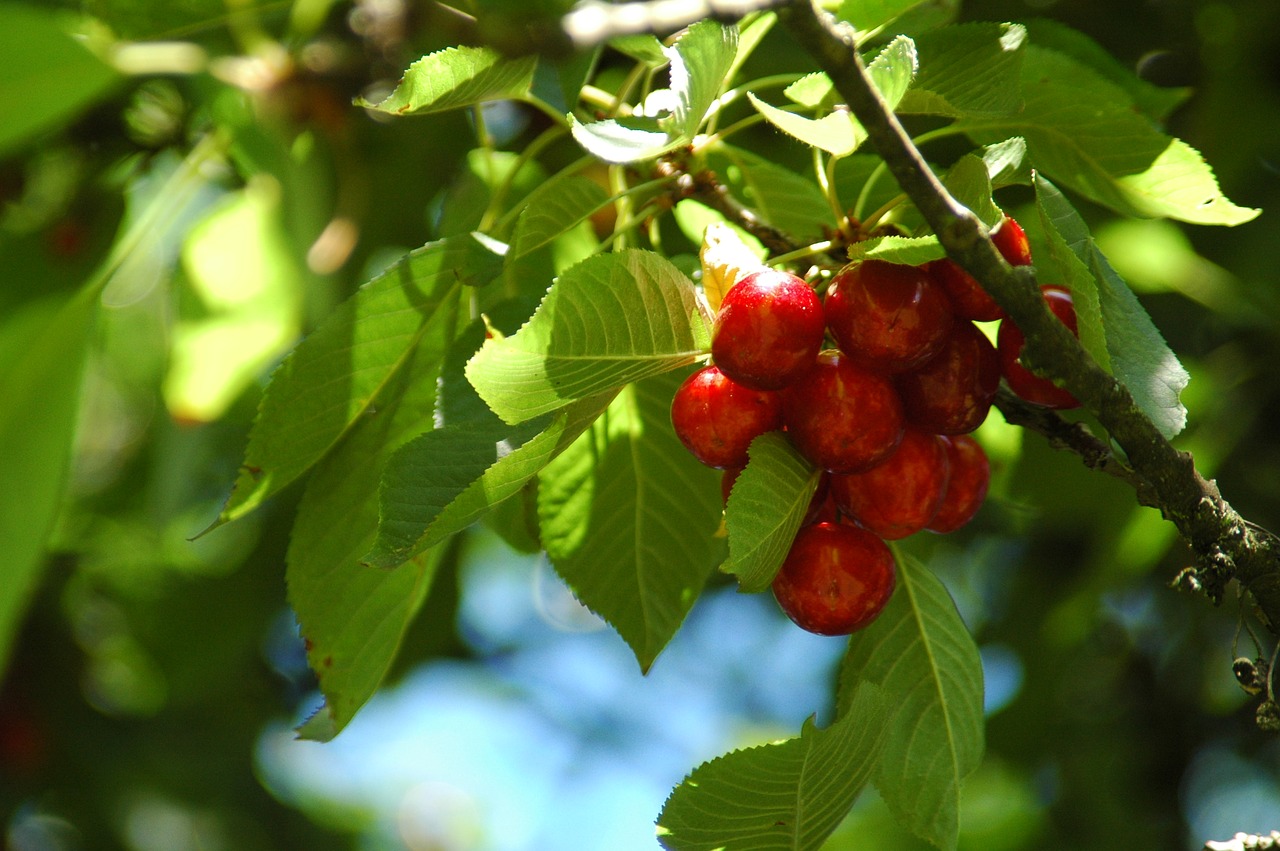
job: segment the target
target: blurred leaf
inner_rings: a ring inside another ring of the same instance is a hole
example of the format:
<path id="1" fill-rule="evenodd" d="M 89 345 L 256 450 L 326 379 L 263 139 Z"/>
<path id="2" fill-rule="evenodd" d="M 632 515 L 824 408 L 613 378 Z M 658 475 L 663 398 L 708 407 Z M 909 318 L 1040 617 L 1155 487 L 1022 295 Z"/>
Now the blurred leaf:
<path id="1" fill-rule="evenodd" d="M 1089 36 L 1059 22 L 1041 18 L 1026 23 L 1031 43 L 1037 47 L 1059 52 L 1072 58 L 1126 91 L 1135 105 L 1157 122 L 1163 122 L 1174 109 L 1186 101 L 1193 91 L 1187 87 L 1166 88 L 1154 85 L 1137 76 L 1132 69 L 1122 64 Z"/>
<path id="2" fill-rule="evenodd" d="M 709 351 L 709 338 L 692 282 L 667 260 L 652 252 L 632 250 L 590 257 L 561 274 L 530 321 L 511 338 L 489 340 L 470 362 L 465 374 L 491 409 L 506 422 L 517 423 L 554 410 L 567 404 L 690 363 Z"/>
<path id="3" fill-rule="evenodd" d="M 395 89 L 387 98 L 375 104 L 361 98 L 356 98 L 355 105 L 397 115 L 429 114 L 498 100 L 518 99 L 527 94 L 532 86 L 536 57 L 506 59 L 491 49 L 479 47 L 450 47 L 423 57 L 411 65 Z"/>
<path id="4" fill-rule="evenodd" d="M 1091 274 L 1097 294 L 1101 322 L 1112 373 L 1128 388 L 1137 404 L 1152 420 L 1166 438 L 1172 438 L 1186 426 L 1187 411 L 1178 398 L 1191 379 L 1139 301 L 1102 254 L 1083 220 L 1057 188 L 1043 178 L 1036 177 L 1037 201 L 1048 229 L 1056 231 Z"/>
<path id="5" fill-rule="evenodd" d="M 1125 91 L 1068 56 L 1028 46 L 1022 72 L 1023 109 L 1015 114 L 964 117 L 954 126 L 980 142 L 995 142 L 1016 134 L 1025 138 L 1037 169 L 1087 197 L 1130 216 L 1164 216 L 1198 224 L 1236 225 L 1253 219 L 1260 211 L 1236 206 L 1223 195 L 1210 168 L 1193 148 L 1156 130 L 1149 118 L 1135 111 L 1133 101 Z"/>
<path id="6" fill-rule="evenodd" d="M 46 541 L 60 508 L 71 459 L 86 351 L 98 313 L 100 286 L 90 285 L 54 309 L 37 301 L 0 325 L 0 348 L 16 355 L 16 359 L 0 361 L 0 484 L 0 557 L 4 564 L 4 581 L 0 583 L 0 677 L 7 665 L 10 650 L 44 566 Z"/>
<path id="7" fill-rule="evenodd" d="M 319 681 L 326 705 L 298 732 L 304 737 L 325 740 L 339 733 L 374 692 L 391 666 L 404 633 L 425 598 L 433 579 L 438 551 L 423 554 L 389 572 L 362 565 L 359 560 L 371 548 L 378 525 L 378 493 L 382 469 L 395 450 L 430 424 L 440 366 L 452 328 L 443 323 L 432 323 L 405 364 L 379 392 L 377 410 L 354 421 L 339 443 L 313 469 L 298 509 L 286 561 L 288 597 L 306 641 L 308 660 Z"/>
<path id="8" fill-rule="evenodd" d="M 922 237 L 903 237 L 893 236 L 879 237 L 853 243 L 849 246 L 850 259 L 854 261 L 872 259 L 903 265 L 910 265 L 914 266 L 945 257 L 946 253 L 935 235 L 929 235 Z"/>
<path id="9" fill-rule="evenodd" d="M 835 156 L 848 156 L 867 138 L 866 131 L 848 111 L 843 108 L 817 119 L 810 119 L 770 105 L 749 92 L 748 96 L 752 104 L 771 124 L 808 145 L 819 148 Z M 867 66 L 868 73 L 889 108 L 895 108 L 906 92 L 917 69 L 915 46 L 910 38 L 899 36 L 883 49 Z M 819 83 L 811 82 L 801 92 L 806 98 L 813 99 L 819 92 Z"/>
<path id="10" fill-rule="evenodd" d="M 554 566 L 582 603 L 608 621 L 633 650 L 642 669 L 647 670 L 678 628 L 723 553 L 723 542 L 714 536 L 722 515 L 717 473 L 697 463 L 681 445 L 670 424 L 670 400 L 683 376 L 674 372 L 626 386 L 594 424 L 543 471 L 538 494 L 538 509 L 543 543 Z"/>
<path id="11" fill-rule="evenodd" d="M 838 702 L 842 715 L 850 710 L 860 684 L 867 682 L 880 686 L 886 703 L 893 708 L 884 748 L 875 776 L 876 788 L 900 822 L 943 850 L 957 847 L 961 783 L 981 762 L 984 747 L 983 672 L 976 644 L 961 619 L 948 592 L 933 574 L 915 559 L 899 559 L 898 587 L 880 617 L 865 629 L 853 635 L 841 666 Z"/>
<path id="12" fill-rule="evenodd" d="M 818 729 L 811 718 L 805 721 L 800 737 L 730 753 L 698 766 L 671 794 L 658 818 L 658 841 L 669 851 L 817 851 L 845 817 L 873 772 L 884 745 L 889 708 L 876 687 L 862 684 L 852 696 L 847 713 L 825 729 Z"/>
<path id="13" fill-rule="evenodd" d="M 51 130 L 73 119 L 80 111 L 108 93 L 120 79 L 116 72 L 60 28 L 49 15 L 26 6 L 11 3 L 0 6 L 0 71 L 0 156 L 5 154 L 41 133 Z"/>
<path id="14" fill-rule="evenodd" d="M 964 117 L 1007 114 L 1016 112 L 1020 106 L 1018 82 L 1025 51 L 1026 29 L 1018 24 L 970 23 L 944 27 L 917 35 L 915 41 L 919 59 L 919 71 L 913 84 L 898 106 L 898 112 Z"/>
<path id="15" fill-rule="evenodd" d="M 749 449 L 749 462 L 737 478 L 725 512 L 730 557 L 720 569 L 737 577 L 740 591 L 754 593 L 767 589 L 787 555 L 819 483 L 821 472 L 804 459 L 780 432 L 770 432 L 755 438 Z"/>
<path id="16" fill-rule="evenodd" d="M 466 285 L 486 283 L 498 274 L 500 259 L 469 236 L 434 242 L 414 251 L 364 286 L 338 308 L 282 362 L 271 378 L 249 437 L 245 458 L 230 498 L 219 519 L 225 523 L 249 512 L 322 459 L 361 417 L 369 414 L 380 393 L 413 356 L 421 340 L 443 328 L 451 338 Z"/>
<path id="17" fill-rule="evenodd" d="M 220 417 L 230 404 L 272 363 L 292 345 L 300 330 L 302 301 L 301 274 L 281 221 L 279 185 L 262 177 L 231 196 L 191 229 L 183 245 L 183 260 L 191 286 L 206 311 L 203 317 L 178 322 L 175 332 L 171 365 L 164 387 L 166 402 L 174 418 L 187 422 L 208 422 Z"/>
<path id="18" fill-rule="evenodd" d="M 526 196 L 545 183 L 547 176 L 543 168 L 537 163 L 526 159 L 513 152 L 482 149 L 472 149 L 466 154 L 465 167 L 449 186 L 440 202 L 441 210 L 435 232 L 438 237 L 461 237 L 480 228 L 486 213 L 495 196 L 501 194 L 503 201 L 512 208 L 519 206 Z"/>

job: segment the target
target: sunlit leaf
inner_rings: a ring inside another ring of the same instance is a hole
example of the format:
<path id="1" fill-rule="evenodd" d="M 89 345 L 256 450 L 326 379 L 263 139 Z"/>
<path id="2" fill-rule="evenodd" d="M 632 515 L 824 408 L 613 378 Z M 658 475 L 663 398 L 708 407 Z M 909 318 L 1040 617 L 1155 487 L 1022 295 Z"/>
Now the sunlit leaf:
<path id="1" fill-rule="evenodd" d="M 738 280 L 747 275 L 768 268 L 762 261 L 766 253 L 758 241 L 724 221 L 711 221 L 702 232 L 702 242 L 699 255 L 702 271 L 701 282 L 708 306 L 713 313 L 718 310 L 723 298 Z M 681 204 L 696 203 L 682 200 Z"/>
<path id="2" fill-rule="evenodd" d="M 358 97 L 355 105 L 397 115 L 428 114 L 499 100 L 519 98 L 528 93 L 532 83 L 536 60 L 535 56 L 507 59 L 489 48 L 461 46 L 448 48 L 425 56 L 412 64 L 391 94 L 376 104 Z"/>
<path id="3" fill-rule="evenodd" d="M 909 237 L 887 236 L 853 243 L 850 247 L 850 260 L 874 259 L 897 264 L 915 266 L 947 256 L 945 250 L 934 234 L 922 237 Z"/>
<path id="4" fill-rule="evenodd" d="M 669 851 L 817 851 L 848 812 L 868 780 L 882 752 L 890 709 L 877 688 L 863 683 L 851 698 L 847 712 L 827 728 L 818 729 L 811 718 L 804 723 L 800 737 L 729 753 L 697 767 L 670 795 L 658 819 L 658 841 Z"/>
<path id="5" fill-rule="evenodd" d="M 892 709 L 884 748 L 873 780 L 879 793 L 904 826 L 943 850 L 957 847 L 961 782 L 980 764 L 984 748 L 983 673 L 977 648 L 945 587 L 918 561 L 899 558 L 897 590 L 878 619 L 852 637 L 841 667 L 838 701 L 842 714 L 850 711 L 860 683 L 878 684 Z"/>
<path id="6" fill-rule="evenodd" d="M 537 497 L 542 541 L 553 564 L 581 602 L 609 622 L 632 649 L 641 667 L 647 670 L 681 624 L 713 569 L 723 557 L 723 540 L 714 536 L 722 515 L 718 474 L 694 461 L 676 437 L 670 422 L 671 397 L 683 376 L 676 372 L 626 386 L 594 424 L 544 470 Z"/>
<path id="7" fill-rule="evenodd" d="M 669 130 L 680 139 L 689 140 L 696 134 L 708 111 L 725 84 L 736 55 L 738 43 L 738 31 L 736 26 L 726 26 L 710 19 L 693 24 L 679 39 L 673 47 L 664 49 L 670 61 L 671 90 L 676 96 L 676 104 L 670 119 Z"/>
<path id="8" fill-rule="evenodd" d="M 652 252 L 632 250 L 593 256 L 566 271 L 556 282 L 530 321 L 515 336 L 488 341 L 467 367 L 467 377 L 492 410 L 508 423 L 516 423 L 640 379 L 688 364 L 709 351 L 709 337 L 692 282 L 667 260 Z"/>
<path id="9" fill-rule="evenodd" d="M 787 555 L 793 540 L 806 514 L 822 472 L 805 460 L 780 432 L 769 432 L 755 439 L 749 449 L 749 463 L 736 480 L 726 509 L 726 525 L 728 533 L 729 558 L 722 567 L 725 572 L 736 575 L 742 592 L 758 592 L 767 589 Z"/>
<path id="10" fill-rule="evenodd" d="M 911 88 L 898 105 L 898 112 L 958 116 L 1003 115 L 1016 112 L 1020 106 L 1019 75 L 1023 62 L 1026 29 L 1020 24 L 971 23 L 944 27 L 917 35 L 915 41 L 919 59 L 920 70 Z"/>
<path id="11" fill-rule="evenodd" d="M 995 227 L 1003 219 L 1003 213 L 992 198 L 992 185 L 987 163 L 975 154 L 968 154 L 956 162 L 947 172 L 943 179 L 943 183 L 955 198 L 972 212 L 989 228 Z"/>

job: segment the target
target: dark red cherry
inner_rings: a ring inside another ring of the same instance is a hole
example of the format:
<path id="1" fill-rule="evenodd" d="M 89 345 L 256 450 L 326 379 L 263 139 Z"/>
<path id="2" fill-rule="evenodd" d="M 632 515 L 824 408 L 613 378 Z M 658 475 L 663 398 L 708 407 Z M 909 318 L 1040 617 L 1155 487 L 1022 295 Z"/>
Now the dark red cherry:
<path id="1" fill-rule="evenodd" d="M 882 540 L 865 530 L 841 524 L 822 522 L 800 529 L 772 585 L 773 593 L 783 611 L 801 628 L 821 635 L 846 635 L 866 626 L 878 616 L 891 597 L 897 581 L 893 554 Z"/>
<path id="2" fill-rule="evenodd" d="M 891 372 L 900 372 L 922 364 L 940 349 L 953 322 L 952 310 L 945 291 L 923 268 L 874 260 L 868 260 L 848 265 L 835 276 L 825 298 L 824 309 L 827 324 L 841 351 L 865 365 Z"/>
<path id="3" fill-rule="evenodd" d="M 728 468 L 745 466 L 748 460 L 747 450 L 752 440 L 761 434 L 781 427 L 781 398 L 777 393 L 750 389 L 731 381 L 715 365 L 701 368 L 683 382 L 674 395 L 671 410 L 672 423 L 679 439 L 699 461 L 711 467 Z"/>

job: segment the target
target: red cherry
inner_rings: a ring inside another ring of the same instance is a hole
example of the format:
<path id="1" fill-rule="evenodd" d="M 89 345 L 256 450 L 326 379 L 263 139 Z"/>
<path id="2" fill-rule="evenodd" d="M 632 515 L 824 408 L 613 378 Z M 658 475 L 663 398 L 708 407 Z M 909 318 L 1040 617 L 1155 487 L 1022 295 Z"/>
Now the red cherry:
<path id="1" fill-rule="evenodd" d="M 863 364 L 890 372 L 900 372 L 922 364 L 937 353 L 951 328 L 952 312 L 946 293 L 922 267 L 901 265 L 880 260 L 866 260 L 846 266 L 831 282 L 824 306 L 827 324 L 841 351 Z"/>
<path id="2" fill-rule="evenodd" d="M 1071 393 L 1055 384 L 1051 380 L 1036 375 L 1022 365 L 1020 358 L 1025 341 L 1024 335 L 1011 320 L 1006 318 L 1001 323 L 997 336 L 997 345 L 1001 370 L 1012 391 L 1025 401 L 1048 408 L 1059 409 L 1075 408 L 1080 404 Z M 1045 284 L 1041 289 L 1042 295 L 1055 316 L 1069 328 L 1078 337 L 1077 320 L 1070 292 L 1064 288 Z"/>
<path id="3" fill-rule="evenodd" d="M 966 434 L 939 438 L 945 443 L 950 469 L 950 475 L 941 506 L 926 528 L 936 533 L 950 533 L 962 527 L 972 520 L 985 500 L 990 480 L 990 464 L 984 451 L 974 438 Z"/>
<path id="4" fill-rule="evenodd" d="M 899 448 L 883 462 L 862 473 L 832 476 L 832 496 L 839 509 L 847 513 L 863 527 L 884 539 L 897 540 L 922 530 L 935 517 L 946 493 L 949 474 L 948 456 L 943 437 L 908 427 Z"/>
<path id="5" fill-rule="evenodd" d="M 788 436 L 799 452 L 817 467 L 833 472 L 856 472 L 873 466 L 888 456 L 898 445 L 904 428 L 901 404 L 890 380 L 883 373 L 860 366 L 837 350 L 826 350 L 819 355 L 813 368 L 799 381 L 784 391 L 783 417 Z"/>
<path id="6" fill-rule="evenodd" d="M 823 522 L 800 529 L 772 585 L 773 593 L 783 611 L 801 628 L 821 635 L 846 635 L 868 625 L 879 615 L 891 596 L 896 583 L 895 562 L 891 551 L 883 541 L 864 529 L 827 522 Z"/>
<path id="7" fill-rule="evenodd" d="M 725 295 L 713 326 L 712 355 L 714 363 L 735 382 L 757 390 L 776 390 L 791 384 L 810 368 L 822 345 L 825 329 L 821 300 L 802 279 L 783 271 L 763 270 L 746 276 L 734 284 Z"/>
<path id="8" fill-rule="evenodd" d="M 1004 311 L 977 281 L 955 262 L 948 258 L 927 264 L 928 271 L 946 291 L 957 316 L 976 321 L 994 321 L 1004 317 Z M 1031 265 L 1031 254 L 1029 242 L 1023 229 L 1013 218 L 1006 216 L 991 234 L 991 239 L 1006 261 L 1012 266 Z"/>
<path id="9" fill-rule="evenodd" d="M 1000 365 L 996 350 L 984 334 L 968 321 L 957 322 L 939 354 L 922 366 L 894 377 L 908 421 L 926 431 L 941 434 L 961 434 L 973 431 L 985 420 L 999 387 Z"/>
<path id="10" fill-rule="evenodd" d="M 761 434 L 781 427 L 781 400 L 778 394 L 744 387 L 730 380 L 714 366 L 707 366 L 697 371 L 682 383 L 673 396 L 671 415 L 675 431 L 680 440 L 698 460 L 709 466 L 724 468 L 745 466 L 748 460 L 747 450 L 752 440 Z"/>

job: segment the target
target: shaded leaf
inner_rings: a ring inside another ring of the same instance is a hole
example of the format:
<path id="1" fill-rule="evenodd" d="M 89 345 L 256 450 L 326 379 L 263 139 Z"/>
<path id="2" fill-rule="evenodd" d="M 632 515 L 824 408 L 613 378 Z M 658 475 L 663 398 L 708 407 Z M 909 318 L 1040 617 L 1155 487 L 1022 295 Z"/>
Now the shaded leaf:
<path id="1" fill-rule="evenodd" d="M 1058 235 L 1091 274 L 1111 371 L 1129 390 L 1138 406 L 1149 416 L 1166 438 L 1172 438 L 1186 426 L 1187 411 L 1179 399 L 1190 378 L 1139 301 L 1101 252 L 1083 220 L 1057 188 L 1039 176 L 1036 181 L 1037 200 L 1046 229 Z M 1088 283 L 1076 275 L 1071 283 L 1082 286 L 1081 298 L 1087 308 L 1091 299 Z"/>
<path id="2" fill-rule="evenodd" d="M 759 592 L 767 589 L 785 559 L 817 488 L 821 472 L 801 456 L 780 432 L 770 432 L 755 438 L 749 449 L 749 462 L 736 481 L 726 509 L 726 525 L 728 533 L 729 558 L 720 569 L 737 577 L 742 592 Z"/>
<path id="3" fill-rule="evenodd" d="M 992 186 L 987 163 L 975 154 L 967 154 L 955 163 L 947 172 L 943 179 L 943 183 L 955 198 L 977 216 L 989 228 L 993 228 L 1002 221 L 1003 213 L 992 198 Z"/>
<path id="4" fill-rule="evenodd" d="M 557 409 L 570 402 L 602 393 L 634 381 L 691 363 L 709 351 L 709 335 L 692 282 L 669 261 L 652 252 L 630 250 L 593 256 L 570 268 L 557 280 L 529 322 L 512 337 L 487 341 L 467 366 L 466 376 L 492 410 L 505 421 L 514 424 Z"/>
<path id="5" fill-rule="evenodd" d="M 957 117 L 1010 114 L 1020 107 L 1018 82 L 1023 59 L 1026 29 L 1018 24 L 971 23 L 944 27 L 917 35 L 915 40 L 920 69 L 912 86 L 898 105 L 898 112 L 931 114 Z"/>
<path id="6" fill-rule="evenodd" d="M 874 780 L 880 794 L 901 823 L 942 849 L 955 849 L 958 840 L 961 781 L 980 764 L 984 747 L 983 672 L 977 648 L 945 587 L 919 561 L 899 558 L 898 587 L 878 620 L 852 637 L 841 667 L 838 703 L 842 714 L 852 709 L 860 685 L 867 682 L 881 687 L 886 703 L 893 707 L 885 742 Z"/>
<path id="7" fill-rule="evenodd" d="M 538 511 L 543 543 L 554 566 L 582 603 L 606 620 L 631 647 L 641 667 L 647 670 L 678 628 L 714 568 L 723 557 L 723 540 L 714 537 L 722 516 L 718 474 L 691 458 L 670 425 L 670 401 L 683 376 L 674 372 L 626 386 L 590 428 L 543 470 L 538 493 Z"/>
<path id="8" fill-rule="evenodd" d="M 409 361 L 420 341 L 434 328 L 448 326 L 450 339 L 457 324 L 464 284 L 483 284 L 497 275 L 501 260 L 469 236 L 433 242 L 410 254 L 365 285 L 339 307 L 285 359 L 272 375 L 250 434 L 245 460 L 219 521 L 226 522 L 249 512 L 323 458 L 361 416 L 367 414 L 380 392 Z"/>
<path id="9" fill-rule="evenodd" d="M 356 105 L 396 115 L 429 114 L 497 100 L 517 99 L 527 94 L 532 86 L 536 57 L 508 59 L 490 48 L 461 46 L 448 48 L 425 56 L 412 64 L 391 94 L 376 104 L 357 97 Z"/>
<path id="10" fill-rule="evenodd" d="M 876 688 L 864 683 L 851 698 L 848 710 L 828 728 L 818 729 L 811 718 L 804 723 L 800 737 L 730 753 L 698 766 L 670 795 L 658 819 L 658 838 L 663 847 L 672 851 L 813 851 L 819 849 L 844 818 L 869 779 L 883 749 L 889 708 Z"/>
<path id="11" fill-rule="evenodd" d="M 720 143 L 708 153 L 708 162 L 736 197 L 770 224 L 786 233 L 799 237 L 817 236 L 833 222 L 830 206 L 814 181 L 753 153 Z"/>

